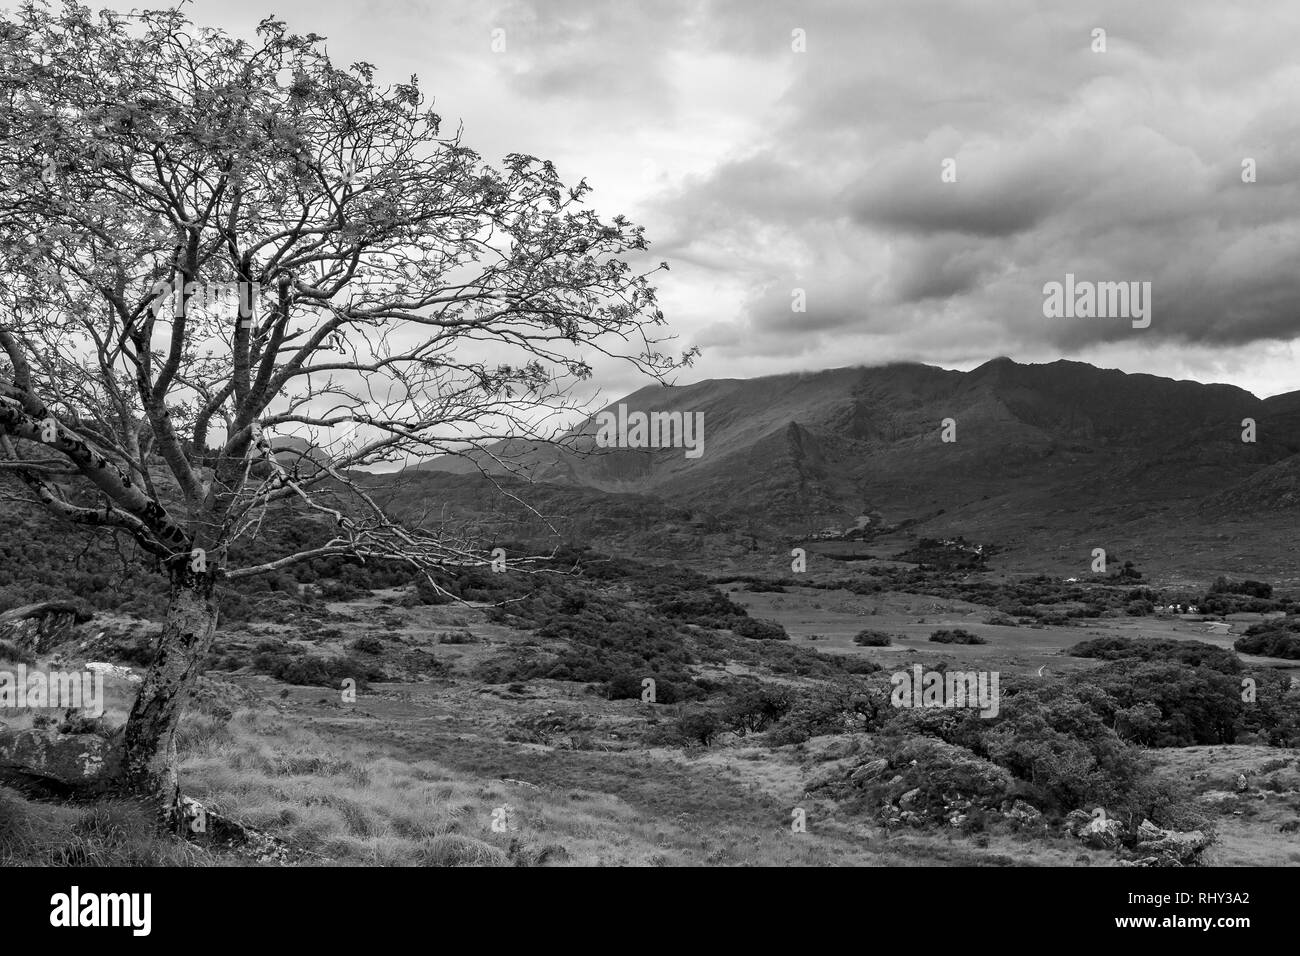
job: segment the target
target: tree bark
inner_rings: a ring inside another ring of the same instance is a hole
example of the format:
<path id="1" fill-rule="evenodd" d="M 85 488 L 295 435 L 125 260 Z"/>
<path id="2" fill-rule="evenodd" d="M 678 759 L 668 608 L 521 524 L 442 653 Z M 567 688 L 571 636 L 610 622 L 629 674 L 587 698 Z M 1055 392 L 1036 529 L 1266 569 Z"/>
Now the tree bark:
<path id="1" fill-rule="evenodd" d="M 204 660 L 213 642 L 218 618 L 218 608 L 214 592 L 215 574 L 210 571 L 196 574 L 186 566 L 173 570 L 167 616 L 152 664 L 144 680 L 126 724 L 123 760 L 123 773 L 126 784 L 133 790 L 161 797 L 163 813 L 171 813 L 180 799 L 175 759 L 175 733 Z"/>

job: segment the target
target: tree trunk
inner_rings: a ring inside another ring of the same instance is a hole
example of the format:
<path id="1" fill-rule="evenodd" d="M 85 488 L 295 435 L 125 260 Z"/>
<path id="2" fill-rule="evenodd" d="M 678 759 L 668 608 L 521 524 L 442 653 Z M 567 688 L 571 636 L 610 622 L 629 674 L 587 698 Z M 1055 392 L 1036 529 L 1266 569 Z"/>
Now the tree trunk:
<path id="1" fill-rule="evenodd" d="M 218 613 L 214 590 L 215 576 L 211 571 L 195 573 L 187 565 L 173 570 L 167 616 L 152 664 L 144 680 L 126 725 L 123 764 L 124 781 L 134 790 L 157 795 L 163 800 L 163 811 L 170 814 L 179 798 L 174 736 L 200 669 L 214 639 Z"/>

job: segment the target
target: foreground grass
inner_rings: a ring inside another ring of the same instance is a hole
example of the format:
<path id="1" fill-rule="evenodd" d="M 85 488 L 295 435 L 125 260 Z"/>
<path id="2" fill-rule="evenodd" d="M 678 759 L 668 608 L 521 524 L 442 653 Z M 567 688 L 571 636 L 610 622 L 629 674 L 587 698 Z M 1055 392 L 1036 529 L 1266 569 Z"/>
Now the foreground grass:
<path id="1" fill-rule="evenodd" d="M 685 771 L 631 755 L 560 753 L 535 745 L 503 743 L 407 722 L 399 728 L 381 720 L 339 721 L 327 714 L 306 716 L 277 702 L 274 709 L 240 708 L 227 721 L 203 712 L 190 717 L 182 745 L 182 773 L 188 791 L 215 809 L 272 832 L 331 864 L 406 866 L 475 864 L 666 865 L 697 863 L 837 863 L 836 840 L 788 833 L 788 810 L 751 791 L 724 786 L 708 770 Z"/>
<path id="2" fill-rule="evenodd" d="M 0 787 L 0 867 L 43 866 L 113 867 L 118 866 L 209 866 L 233 861 L 160 833 L 149 810 L 131 801 L 119 800 L 107 801 L 88 806 L 52 804 L 27 800 L 15 791 Z"/>

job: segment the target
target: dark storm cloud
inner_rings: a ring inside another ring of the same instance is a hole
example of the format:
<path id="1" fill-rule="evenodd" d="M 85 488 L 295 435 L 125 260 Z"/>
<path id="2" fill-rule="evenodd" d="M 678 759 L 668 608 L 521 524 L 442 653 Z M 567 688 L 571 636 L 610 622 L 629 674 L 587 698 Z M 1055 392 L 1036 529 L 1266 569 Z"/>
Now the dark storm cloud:
<path id="1" fill-rule="evenodd" d="M 664 200 L 664 214 L 699 246 L 727 250 L 753 280 L 734 316 L 707 324 L 699 340 L 731 355 L 830 352 L 839 340 L 888 341 L 894 357 L 933 359 L 935 336 L 956 354 L 1075 350 L 1137 337 L 1179 344 L 1239 346 L 1300 336 L 1300 289 L 1292 263 L 1300 252 L 1300 192 L 1296 175 L 1300 132 L 1289 93 L 1300 79 L 1274 15 L 1295 27 L 1298 13 L 1275 4 L 1266 15 L 1235 16 L 1208 2 L 1134 11 L 1118 4 L 1054 11 L 1030 4 L 992 9 L 983 4 L 827 5 L 804 11 L 785 5 L 718 4 L 711 7 L 713 22 L 733 21 L 726 42 L 789 73 L 789 86 L 769 110 L 762 135 L 743 146 L 744 158 L 724 162 Z M 1152 280 L 1154 322 L 1141 331 L 1122 321 L 1044 318 L 1042 285 L 1070 273 L 1097 281 Z M 792 318 L 788 292 L 802 286 L 821 311 Z M 796 54 L 773 38 L 806 23 L 808 53 Z M 1093 27 L 1106 28 L 1106 53 L 1091 50 Z M 1258 163 L 1258 182 L 1242 183 L 1242 160 Z M 956 182 L 941 182 L 941 162 L 956 159 Z"/>
<path id="2" fill-rule="evenodd" d="M 1300 30 L 1300 6 L 1280 0 L 1238 9 L 1211 0 L 1045 4 L 1035 0 L 918 0 L 906 4 L 825 0 L 677 0 L 660 4 L 555 0 L 430 4 L 383 0 L 328 11 L 308 0 L 284 0 L 282 13 L 294 26 L 328 34 L 340 59 L 370 59 L 397 76 L 419 71 L 445 116 L 465 119 L 468 143 L 491 157 L 518 149 L 554 159 L 565 178 L 589 177 L 600 213 L 627 212 L 647 227 L 654 259 L 667 258 L 674 269 L 659 282 L 662 306 L 684 343 L 706 346 L 699 374 L 724 376 L 897 358 L 966 365 L 1000 353 L 1031 361 L 1071 356 L 1120 364 L 1125 355 L 1195 376 L 1255 369 L 1267 354 L 1274 383 L 1290 368 L 1285 344 L 1300 339 L 1295 261 L 1300 260 L 1300 72 L 1291 47 Z M 1070 274 L 1096 281 L 1152 281 L 1152 324 L 1044 318 L 1042 285 Z M 244 34 L 264 11 L 250 0 L 231 0 L 220 15 L 242 10 Z M 506 52 L 489 51 L 489 32 L 505 29 Z M 940 181 L 941 162 L 956 159 L 957 182 Z M 1241 182 L 1242 160 L 1257 163 L 1257 183 Z M 790 311 L 794 289 L 805 290 L 807 312 Z M 1091 50 L 1095 28 L 1106 30 L 1106 53 Z"/>
<path id="3" fill-rule="evenodd" d="M 974 180 L 958 157 L 949 157 L 960 174 L 955 182 L 940 182 L 938 157 L 926 162 L 914 161 L 899 175 L 870 176 L 845 199 L 845 211 L 863 226 L 908 232 L 928 233 L 950 231 L 977 236 L 998 237 L 1020 232 L 1039 225 L 1061 195 L 1060 185 L 1044 182 L 1042 176 L 1011 170 L 984 171 L 989 178 Z"/>

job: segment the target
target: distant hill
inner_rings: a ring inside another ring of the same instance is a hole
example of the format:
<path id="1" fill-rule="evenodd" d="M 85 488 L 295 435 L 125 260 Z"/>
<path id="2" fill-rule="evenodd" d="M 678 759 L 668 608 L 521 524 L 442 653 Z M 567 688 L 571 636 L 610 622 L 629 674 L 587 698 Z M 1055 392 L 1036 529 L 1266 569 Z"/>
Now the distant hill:
<path id="1" fill-rule="evenodd" d="M 660 494 L 725 510 L 760 508 L 796 526 L 877 509 L 916 512 L 932 504 L 949 510 L 989 496 L 1067 493 L 1070 500 L 1145 501 L 1192 500 L 1222 491 L 1300 452 L 1300 391 L 1262 401 L 1243 389 L 1099 369 L 1078 361 L 1026 366 L 1001 357 L 966 373 L 913 364 L 703 382 L 682 387 L 647 387 L 609 405 L 644 411 L 703 412 L 706 449 L 700 459 L 687 459 L 680 449 L 597 449 L 594 418 L 571 432 L 567 447 L 500 444 L 492 449 L 495 457 L 519 458 L 524 472 L 536 480 L 612 491 Z M 460 473 L 501 470 L 481 455 L 475 463 L 461 458 L 435 459 L 418 467 Z M 1241 442 L 1242 421 L 1247 416 L 1257 421 L 1257 443 Z M 956 442 L 941 442 L 942 422 L 950 417 L 956 421 Z"/>
<path id="2" fill-rule="evenodd" d="M 1071 360 L 1028 366 L 1000 357 L 965 373 L 912 363 L 704 382 L 675 387 L 647 386 L 605 408 L 703 415 L 703 453 L 692 459 L 683 448 L 598 448 L 596 415 L 570 432 L 561 445 L 501 442 L 481 454 L 433 459 L 399 473 L 364 477 L 380 501 L 390 501 L 412 520 L 473 528 L 501 541 L 593 543 L 618 554 L 668 555 L 705 562 L 767 560 L 775 567 L 792 543 L 849 531 L 880 558 L 903 552 L 913 536 L 956 537 L 990 545 L 1006 569 L 1080 572 L 1094 547 L 1143 567 L 1200 577 L 1249 572 L 1300 581 L 1300 391 L 1262 400 L 1240 388 L 1107 370 Z M 320 452 L 301 438 L 274 439 L 281 464 L 311 474 Z M 1242 442 L 1243 419 L 1254 419 L 1257 441 Z M 500 461 L 508 461 L 531 482 L 506 475 Z M 945 420 L 952 420 L 956 441 L 944 442 Z"/>

